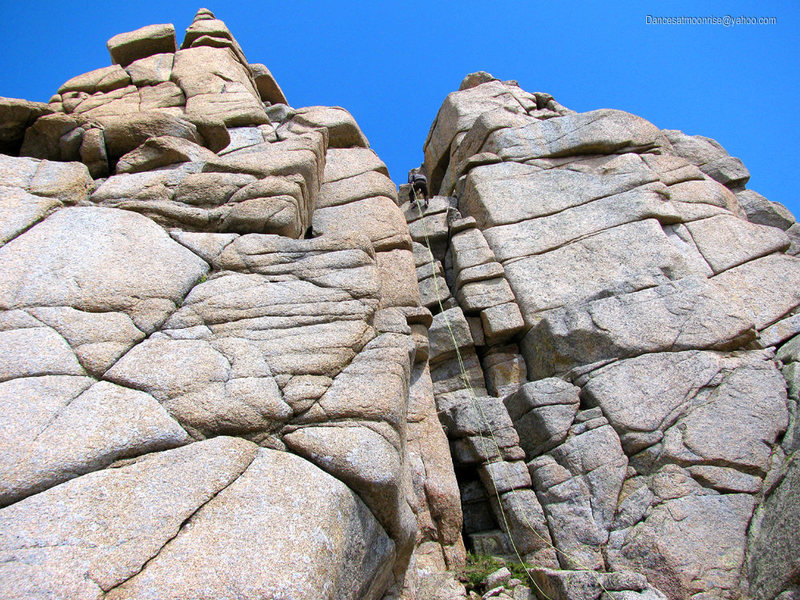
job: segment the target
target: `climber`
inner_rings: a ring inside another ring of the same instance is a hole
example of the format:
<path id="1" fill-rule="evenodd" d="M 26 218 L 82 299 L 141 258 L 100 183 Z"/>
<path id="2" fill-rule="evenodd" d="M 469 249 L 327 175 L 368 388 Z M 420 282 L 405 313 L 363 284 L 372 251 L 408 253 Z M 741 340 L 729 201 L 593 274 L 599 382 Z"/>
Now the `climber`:
<path id="1" fill-rule="evenodd" d="M 411 186 L 409 193 L 411 203 L 415 201 L 418 193 L 422 195 L 424 202 L 423 206 L 426 210 L 429 204 L 428 185 L 427 177 L 422 173 L 422 166 L 409 171 L 408 178 L 408 182 Z"/>

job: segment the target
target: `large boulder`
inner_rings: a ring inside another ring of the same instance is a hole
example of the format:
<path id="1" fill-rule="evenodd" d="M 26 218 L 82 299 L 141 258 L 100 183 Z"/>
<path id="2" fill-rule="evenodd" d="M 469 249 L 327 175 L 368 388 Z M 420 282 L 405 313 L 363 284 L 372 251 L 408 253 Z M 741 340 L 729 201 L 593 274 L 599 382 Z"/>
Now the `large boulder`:
<path id="1" fill-rule="evenodd" d="M 282 104 L 287 105 L 289 104 L 283 92 L 270 71 L 265 65 L 258 63 L 249 65 L 252 74 L 261 99 L 265 102 L 272 104 Z"/>
<path id="2" fill-rule="evenodd" d="M 352 116 L 348 111 L 340 107 L 330 107 L 312 106 L 298 110 L 292 120 L 299 125 L 309 127 L 325 127 L 328 131 L 328 143 L 331 148 L 369 147 L 369 143 Z"/>
<path id="3" fill-rule="evenodd" d="M 174 53 L 177 49 L 175 37 L 175 27 L 171 24 L 159 24 L 146 26 L 130 32 L 118 34 L 108 40 L 107 45 L 113 63 L 127 68 L 132 62 L 157 54 Z"/>
<path id="4" fill-rule="evenodd" d="M 299 457 L 259 448 L 255 444 L 234 438 L 220 437 L 179 449 L 148 455 L 118 468 L 89 474 L 1 510 L 0 554 L 4 555 L 2 584 L 5 597 L 43 593 L 73 598 L 96 598 L 105 595 L 115 598 L 181 598 L 210 592 L 217 598 L 235 598 L 242 594 L 268 596 L 284 593 L 294 597 L 376 598 L 385 584 L 394 546 L 356 495 L 342 484 Z M 226 578 L 220 578 L 214 569 L 225 564 Z"/>
<path id="5" fill-rule="evenodd" d="M 186 96 L 186 112 L 190 119 L 204 119 L 223 121 L 227 127 L 270 123 L 247 65 L 242 64 L 230 49 L 205 46 L 193 46 L 178 51 L 175 56 L 171 79 L 178 84 Z"/>
<path id="6" fill-rule="evenodd" d="M 0 155 L 0 246 L 22 233 L 57 209 L 85 201 L 94 187 L 94 183 L 86 167 L 79 163 L 63 163 Z"/>
<path id="7" fill-rule="evenodd" d="M 208 265 L 198 257 L 169 238 L 165 231 L 147 219 L 129 212 L 103 208 L 75 207 L 61 210 L 0 249 L 0 310 L 44 306 L 67 306 L 91 312 L 115 311 L 129 315 L 140 329 L 149 333 L 167 318 L 191 288 L 208 270 Z"/>
<path id="8" fill-rule="evenodd" d="M 58 94 L 64 94 L 68 92 L 84 92 L 88 94 L 93 94 L 97 92 L 110 92 L 117 89 L 125 87 L 131 83 L 130 75 L 120 66 L 115 64 L 111 66 L 101 68 L 77 76 L 72 78 L 63 84 L 58 90 Z"/>
<path id="9" fill-rule="evenodd" d="M 96 119 L 103 129 L 106 148 L 110 158 L 114 160 L 135 149 L 152 137 L 167 136 L 180 138 L 197 143 L 200 139 L 196 126 L 181 117 L 171 116 L 162 112 L 138 112 L 123 116 L 114 116 L 100 117 Z"/>
<path id="10" fill-rule="evenodd" d="M 329 597 L 372 600 L 380 598 L 390 576 L 394 545 L 358 497 L 342 483 L 300 458 L 287 453 L 260 449 L 246 470 L 202 508 L 147 564 L 143 570 L 108 594 L 109 598 L 120 600 L 128 598 L 178 599 L 207 593 L 217 598 L 260 597 Z M 225 576 L 217 574 L 222 566 Z"/>
<path id="11" fill-rule="evenodd" d="M 13 155 L 18 153 L 24 138 L 25 130 L 40 117 L 54 112 L 47 104 L 12 98 L 0 97 L 0 153 Z"/>

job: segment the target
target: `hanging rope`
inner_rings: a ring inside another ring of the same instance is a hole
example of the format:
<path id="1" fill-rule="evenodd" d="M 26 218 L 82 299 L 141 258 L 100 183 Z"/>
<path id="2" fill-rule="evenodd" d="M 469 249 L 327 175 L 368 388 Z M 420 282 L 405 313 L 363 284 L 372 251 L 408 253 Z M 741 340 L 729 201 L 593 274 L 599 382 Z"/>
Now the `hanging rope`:
<path id="1" fill-rule="evenodd" d="M 426 221 L 419 196 L 416 189 L 412 186 L 414 201 L 422 223 L 423 234 L 433 276 L 434 288 L 439 308 L 454 346 L 460 373 L 475 412 L 480 416 L 482 427 L 479 433 L 482 441 L 487 441 L 484 431 L 488 431 L 497 456 L 502 459 L 500 447 L 492 427 L 471 384 L 458 344 L 456 337 L 443 305 L 439 291 L 438 277 L 436 273 L 435 258 L 432 251 Z M 558 548 L 549 540 L 543 537 L 528 520 L 524 510 L 521 516 L 526 527 L 548 547 L 578 565 L 578 570 L 588 571 L 596 573 L 593 569 L 583 566 L 581 561 L 573 555 Z M 501 496 L 493 478 L 489 477 L 505 529 L 515 555 L 519 562 L 525 564 L 513 538 L 507 514 L 501 501 Z M 538 585 L 526 568 L 528 578 L 538 593 L 547 600 L 553 600 Z M 598 577 L 597 581 L 603 592 L 613 595 L 602 583 L 602 578 Z M 515 494 L 518 490 L 512 489 L 509 494 Z"/>

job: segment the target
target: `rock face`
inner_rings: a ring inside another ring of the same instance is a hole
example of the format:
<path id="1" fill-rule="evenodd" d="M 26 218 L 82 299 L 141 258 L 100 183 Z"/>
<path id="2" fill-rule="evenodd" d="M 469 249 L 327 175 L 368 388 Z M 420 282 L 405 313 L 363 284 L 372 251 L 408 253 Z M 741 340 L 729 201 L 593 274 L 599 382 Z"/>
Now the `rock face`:
<path id="1" fill-rule="evenodd" d="M 424 167 L 436 196 L 422 217 L 405 207 L 414 242 L 435 241 L 434 255 L 417 263 L 424 304 L 445 309 L 434 317 L 430 353 L 434 378 L 450 382 L 434 392 L 449 436 L 462 493 L 467 538 L 472 547 L 483 550 L 504 542 L 494 527 L 504 530 L 509 553 L 528 548 L 526 538 L 546 526 L 536 539 L 554 555 L 535 550 L 525 558 L 541 567 L 535 574 L 539 587 L 564 598 L 595 598 L 608 588 L 582 581 L 582 570 L 639 573 L 651 587 L 614 587 L 626 594 L 652 593 L 670 598 L 769 598 L 797 592 L 796 536 L 785 528 L 795 526 L 797 486 L 794 456 L 797 404 L 792 395 L 800 282 L 800 261 L 791 254 L 789 229 L 795 221 L 787 210 L 744 188 L 750 173 L 712 139 L 659 129 L 636 116 L 608 109 L 574 114 L 545 94 L 531 94 L 483 73 L 470 75 L 444 102 L 426 140 Z M 451 355 L 457 345 L 474 389 L 457 389 Z M 433 335 L 439 318 L 446 319 L 457 343 Z M 424 292 L 437 272 L 440 276 L 429 301 Z M 500 322 L 510 325 L 499 339 Z M 521 316 L 515 329 L 511 313 Z"/>
<path id="2" fill-rule="evenodd" d="M 800 388 L 800 270 L 794 219 L 786 209 L 745 188 L 750 173 L 713 140 L 658 128 L 634 115 L 606 109 L 576 114 L 543 93 L 529 93 L 484 72 L 469 75 L 441 107 L 423 148 L 431 201 L 415 202 L 406 186 L 397 187 L 351 115 L 340 107 L 292 108 L 266 65 L 251 64 L 225 24 L 201 8 L 179 47 L 172 25 L 151 25 L 108 40 L 113 65 L 67 80 L 47 106 L 9 98 L 0 100 L 0 455 L 0 595 L 4 598 L 234 598 L 448 600 L 467 597 L 455 574 L 464 566 L 465 548 L 527 560 L 531 567 L 529 584 L 550 600 L 631 598 L 787 600 L 798 595 L 798 392 Z"/>
<path id="3" fill-rule="evenodd" d="M 389 173 L 349 114 L 343 108 L 291 108 L 266 66 L 250 64 L 223 22 L 201 9 L 179 50 L 172 25 L 155 25 L 115 36 L 107 43 L 114 65 L 68 80 L 47 107 L 8 99 L 0 103 L 4 155 L 0 155 L 0 438 L 1 595 L 5 598 L 427 598 L 432 593 L 464 594 L 452 575 L 464 562 L 459 493 L 445 436 L 438 422 L 427 358 L 430 312 L 420 305 L 411 240 Z"/>

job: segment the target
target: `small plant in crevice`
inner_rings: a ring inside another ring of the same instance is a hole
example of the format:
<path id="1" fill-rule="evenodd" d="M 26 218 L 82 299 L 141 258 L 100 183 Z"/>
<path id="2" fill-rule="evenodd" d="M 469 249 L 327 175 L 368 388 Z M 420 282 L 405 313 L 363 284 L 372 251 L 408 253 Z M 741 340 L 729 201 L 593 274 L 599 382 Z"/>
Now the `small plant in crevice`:
<path id="1" fill-rule="evenodd" d="M 468 591 L 483 592 L 483 582 L 488 575 L 506 565 L 504 561 L 496 556 L 475 554 L 468 552 L 466 558 L 466 564 L 460 578 Z"/>
<path id="2" fill-rule="evenodd" d="M 530 585 L 528 582 L 528 575 L 526 569 L 531 567 L 523 563 L 510 561 L 498 556 L 475 554 L 468 551 L 466 559 L 466 565 L 460 576 L 460 580 L 464 584 L 467 591 L 474 591 L 480 593 L 486 592 L 484 582 L 487 576 L 503 567 L 508 568 L 514 578 L 521 580 L 524 585 Z"/>
<path id="3" fill-rule="evenodd" d="M 531 584 L 530 577 L 528 573 L 528 569 L 532 568 L 532 565 L 518 562 L 510 562 L 505 565 L 510 570 L 512 577 L 522 581 L 523 585 L 530 586 Z"/>

